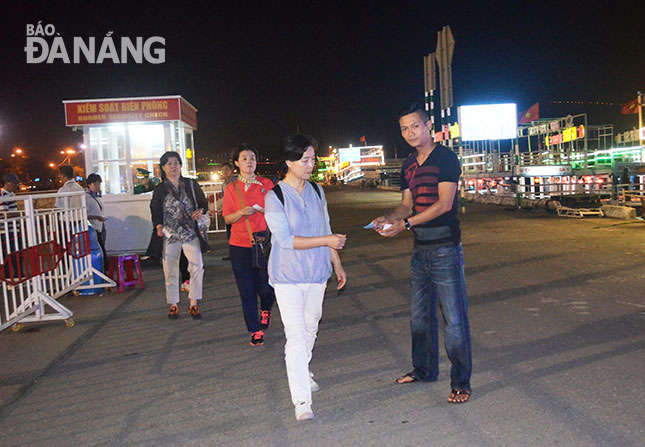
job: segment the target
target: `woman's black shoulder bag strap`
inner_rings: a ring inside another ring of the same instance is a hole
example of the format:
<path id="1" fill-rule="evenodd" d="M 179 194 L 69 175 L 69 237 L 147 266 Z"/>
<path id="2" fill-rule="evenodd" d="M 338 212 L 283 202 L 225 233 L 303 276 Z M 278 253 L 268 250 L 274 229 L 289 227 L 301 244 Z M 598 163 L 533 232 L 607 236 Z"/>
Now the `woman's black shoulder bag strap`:
<path id="1" fill-rule="evenodd" d="M 265 257 L 268 261 L 271 248 L 271 233 L 270 229 L 267 224 L 266 239 L 267 243 L 266 243 L 264 251 Z M 279 183 L 272 188 L 284 208 L 285 201 L 283 193 Z M 317 184 L 313 181 L 309 181 L 311 184 L 314 190 L 320 199 L 322 199 L 321 193 Z"/>
<path id="2" fill-rule="evenodd" d="M 279 184 L 279 183 L 274 186 L 273 190 L 278 198 L 284 207 L 284 196 Z M 309 182 L 320 199 L 322 199 L 321 193 L 319 189 L 319 187 L 315 182 L 310 180 Z"/>

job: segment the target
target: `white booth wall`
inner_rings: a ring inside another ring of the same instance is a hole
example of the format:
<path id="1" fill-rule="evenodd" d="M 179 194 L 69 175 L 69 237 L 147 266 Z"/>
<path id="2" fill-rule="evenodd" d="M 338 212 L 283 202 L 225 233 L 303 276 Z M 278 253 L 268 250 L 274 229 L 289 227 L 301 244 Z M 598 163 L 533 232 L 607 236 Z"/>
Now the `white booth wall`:
<path id="1" fill-rule="evenodd" d="M 123 194 L 107 195 L 103 197 L 106 234 L 106 250 L 108 254 L 123 253 L 145 253 L 149 243 L 152 232 L 152 225 L 150 213 L 150 204 L 152 193 L 139 194 L 141 195 Z"/>

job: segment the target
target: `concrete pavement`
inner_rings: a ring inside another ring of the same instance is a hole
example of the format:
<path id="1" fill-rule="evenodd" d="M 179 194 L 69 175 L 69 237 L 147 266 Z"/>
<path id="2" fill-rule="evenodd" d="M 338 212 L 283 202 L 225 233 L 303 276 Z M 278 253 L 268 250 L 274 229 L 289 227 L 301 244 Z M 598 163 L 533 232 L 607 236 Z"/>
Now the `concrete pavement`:
<path id="1" fill-rule="evenodd" d="M 342 258 L 348 277 L 348 288 L 339 295 L 330 281 L 312 367 L 322 391 L 314 394 L 315 421 L 296 423 L 290 401 L 283 359 L 284 338 L 277 308 L 263 347 L 250 348 L 231 267 L 220 258 L 227 252 L 223 235 L 212 239 L 213 252 L 207 256 L 202 321 L 193 321 L 186 312 L 187 300 L 183 293 L 180 320 L 167 320 L 161 268 L 145 268 L 146 289 L 93 297 L 65 297 L 60 300 L 75 312 L 76 326 L 53 323 L 0 333 L 0 445 L 15 446 L 103 445 L 116 446 L 231 446 L 254 445 L 287 446 L 521 446 L 642 446 L 645 375 L 645 225 L 609 219 L 564 219 L 542 212 L 508 210 L 496 206 L 472 204 L 461 218 L 469 295 L 474 367 L 472 400 L 464 405 L 447 405 L 449 363 L 442 352 L 439 382 L 426 384 L 395 385 L 394 378 L 410 370 L 409 283 L 410 233 L 388 240 L 360 227 L 398 203 L 399 194 L 384 190 L 327 190 L 333 231 L 349 234 Z"/>

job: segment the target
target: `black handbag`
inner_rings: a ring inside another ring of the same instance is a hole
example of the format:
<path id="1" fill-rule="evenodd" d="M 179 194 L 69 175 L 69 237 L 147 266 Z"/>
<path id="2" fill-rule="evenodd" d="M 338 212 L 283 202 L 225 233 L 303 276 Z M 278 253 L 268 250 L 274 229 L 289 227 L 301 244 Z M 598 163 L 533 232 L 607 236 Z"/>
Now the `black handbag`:
<path id="1" fill-rule="evenodd" d="M 244 218 L 251 242 L 252 266 L 259 269 L 268 269 L 268 257 L 271 247 L 271 242 L 270 233 L 267 231 L 252 232 L 250 223 L 248 216 L 244 215 Z M 237 192 L 241 207 L 245 207 L 242 194 L 236 181 L 235 186 Z"/>
<path id="2" fill-rule="evenodd" d="M 262 231 L 258 232 L 252 233 L 252 266 L 255 268 L 264 269 L 268 269 L 268 255 L 270 248 L 271 241 L 266 231 Z"/>

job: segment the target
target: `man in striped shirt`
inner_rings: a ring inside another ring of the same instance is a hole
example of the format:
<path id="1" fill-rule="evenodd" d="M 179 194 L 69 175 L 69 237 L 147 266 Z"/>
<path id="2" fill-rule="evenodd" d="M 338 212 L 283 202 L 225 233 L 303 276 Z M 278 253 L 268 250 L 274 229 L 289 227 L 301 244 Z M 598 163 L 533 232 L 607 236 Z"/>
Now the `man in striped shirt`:
<path id="1" fill-rule="evenodd" d="M 412 230 L 414 234 L 414 247 L 411 264 L 411 321 L 413 370 L 397 379 L 397 383 L 404 384 L 420 381 L 432 382 L 437 380 L 439 371 L 437 301 L 439 301 L 443 317 L 446 323 L 444 331 L 445 345 L 451 364 L 451 392 L 447 402 L 454 403 L 468 402 L 471 392 L 470 378 L 472 369 L 470 332 L 467 311 L 468 304 L 464 271 L 464 264 L 459 223 L 457 216 L 458 203 L 456 192 L 461 170 L 458 158 L 450 149 L 434 142 L 430 134 L 431 124 L 421 104 L 413 103 L 399 111 L 399 123 L 402 136 L 410 146 L 416 149 L 404 163 L 401 173 L 402 202 L 391 213 L 374 219 L 374 228 L 384 237 L 393 237 L 405 230 Z"/>
<path id="2" fill-rule="evenodd" d="M 16 174 L 12 173 L 8 173 L 3 176 L 4 186 L 0 190 L 0 197 L 10 197 L 15 196 L 15 191 L 17 191 L 19 186 L 19 180 Z M 0 211 L 7 212 L 19 211 L 17 205 L 15 201 L 6 201 L 4 202 L 0 202 Z"/>
<path id="3" fill-rule="evenodd" d="M 18 219 L 9 219 L 20 215 L 16 201 L 2 201 L 0 204 L 0 243 L 5 265 L 4 268 L 5 277 L 11 277 L 17 275 L 17 270 L 16 259 L 10 260 L 6 259 L 8 254 L 19 250 L 24 247 L 21 242 L 20 223 Z M 19 180 L 16 174 L 12 173 L 8 173 L 3 176 L 4 185 L 0 190 L 0 197 L 14 197 L 19 187 Z"/>

